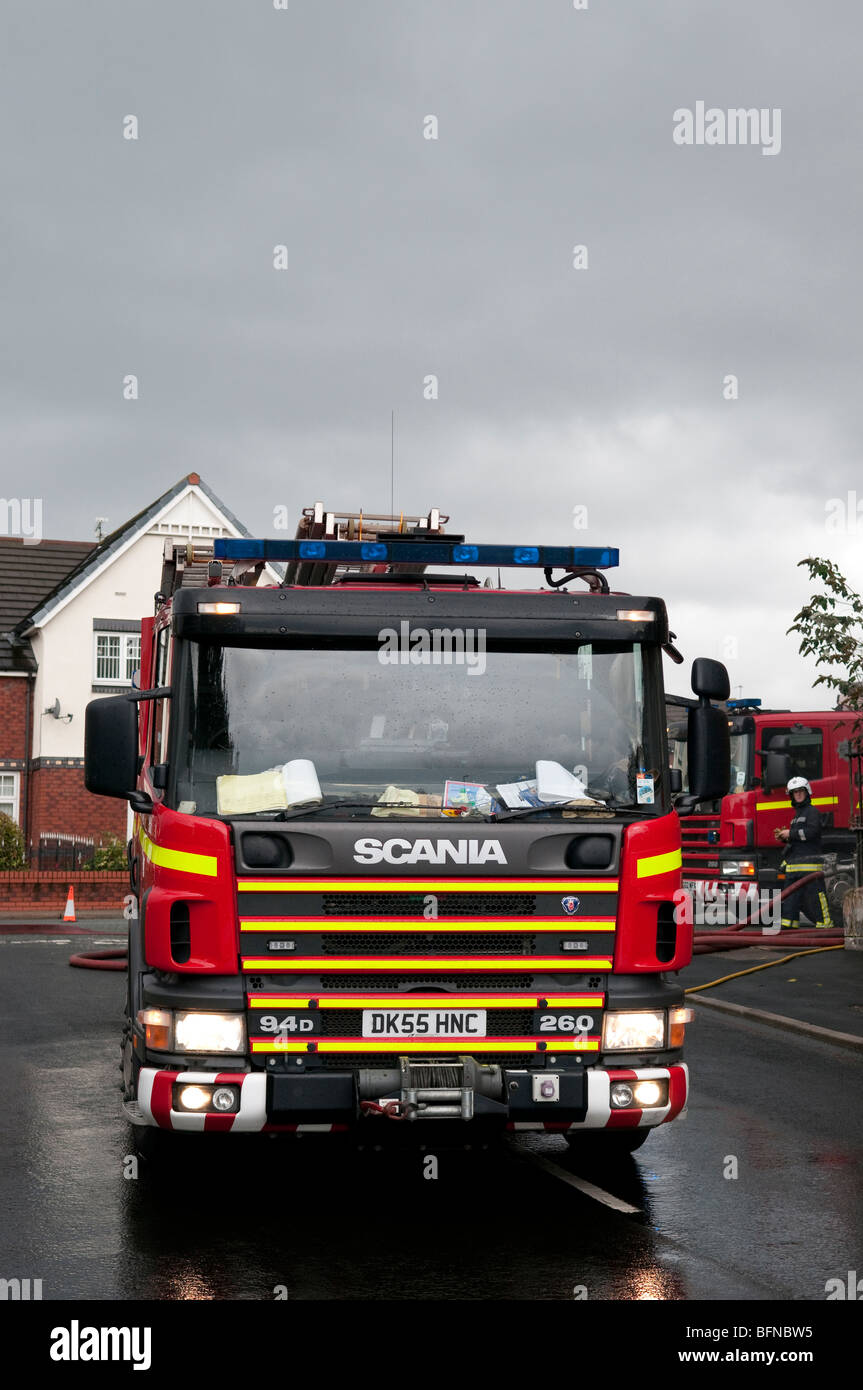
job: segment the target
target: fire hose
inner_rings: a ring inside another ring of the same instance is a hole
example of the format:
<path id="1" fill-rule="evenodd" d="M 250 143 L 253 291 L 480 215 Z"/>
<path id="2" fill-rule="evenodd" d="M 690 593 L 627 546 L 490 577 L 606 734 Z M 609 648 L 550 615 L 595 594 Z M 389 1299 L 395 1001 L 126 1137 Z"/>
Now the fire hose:
<path id="1" fill-rule="evenodd" d="M 798 957 L 830 951 L 844 949 L 843 944 L 835 944 L 794 952 L 774 960 L 757 965 L 696 986 L 688 987 L 684 992 L 688 994 L 708 989 L 733 979 L 786 963 Z"/>
<path id="2" fill-rule="evenodd" d="M 127 957 L 127 948 L 111 948 L 109 949 L 73 954 L 69 959 L 69 965 L 74 967 L 100 970 L 119 971 L 126 969 Z"/>
<path id="3" fill-rule="evenodd" d="M 844 942 L 843 928 L 812 928 L 808 930 L 797 928 L 776 931 L 763 929 L 746 933 L 743 928 L 753 925 L 752 918 L 754 907 L 739 923 L 733 924 L 716 933 L 697 933 L 692 954 L 700 955 L 720 950 L 735 949 L 739 946 L 758 945 L 765 949 L 784 949 L 789 942 L 806 947 L 823 947 Z M 804 884 L 822 877 L 820 870 L 802 876 L 783 890 L 779 898 L 780 903 L 792 893 L 797 892 Z"/>

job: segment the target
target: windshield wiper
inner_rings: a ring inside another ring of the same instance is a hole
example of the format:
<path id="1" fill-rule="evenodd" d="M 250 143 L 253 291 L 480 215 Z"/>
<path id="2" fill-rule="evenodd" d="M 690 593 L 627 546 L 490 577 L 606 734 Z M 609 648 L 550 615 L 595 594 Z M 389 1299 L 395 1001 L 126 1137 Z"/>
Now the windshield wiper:
<path id="1" fill-rule="evenodd" d="M 521 818 L 542 813 L 585 810 L 606 809 L 606 804 L 598 801 L 594 802 L 590 801 L 571 805 L 566 803 L 551 804 L 517 809 L 500 813 L 491 813 L 488 819 L 495 821 L 503 821 L 516 818 Z"/>
<path id="2" fill-rule="evenodd" d="M 416 810 L 424 809 L 414 803 L 404 802 L 385 802 L 344 800 L 331 802 L 292 811 L 277 811 L 272 813 L 272 818 L 287 821 L 299 818 L 318 814 L 325 811 L 352 808 L 370 811 L 379 807 L 383 809 L 409 808 Z"/>
<path id="3" fill-rule="evenodd" d="M 567 811 L 574 814 L 580 811 L 587 812 L 598 810 L 606 810 L 610 811 L 627 810 L 643 815 L 652 814 L 648 809 L 633 802 L 626 803 L 611 799 L 607 801 L 597 801 L 578 803 L 569 805 L 562 803 L 556 805 L 536 806 L 518 809 L 498 814 L 491 814 L 488 819 L 497 822 L 526 817 L 542 813 Z"/>

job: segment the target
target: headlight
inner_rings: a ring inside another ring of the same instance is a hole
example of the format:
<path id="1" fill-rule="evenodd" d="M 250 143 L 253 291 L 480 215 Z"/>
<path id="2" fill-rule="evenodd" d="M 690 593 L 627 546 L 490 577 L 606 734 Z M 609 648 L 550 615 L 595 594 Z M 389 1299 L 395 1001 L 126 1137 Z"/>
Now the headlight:
<path id="1" fill-rule="evenodd" d="M 652 1011 L 624 1012 L 608 1012 L 604 1015 L 602 1046 L 603 1051 L 637 1051 L 665 1047 L 666 1025 L 666 1015 L 664 1010 Z"/>
<path id="2" fill-rule="evenodd" d="M 742 861 L 727 861 L 722 864 L 720 870 L 721 874 L 730 876 L 743 877 L 755 877 L 755 865 L 754 861 L 740 860 Z"/>
<path id="3" fill-rule="evenodd" d="M 177 1012 L 175 1016 L 175 1038 L 174 1045 L 177 1050 L 199 1053 L 243 1053 L 245 1046 L 245 1030 L 243 1014 L 221 1014 L 197 1012 Z"/>

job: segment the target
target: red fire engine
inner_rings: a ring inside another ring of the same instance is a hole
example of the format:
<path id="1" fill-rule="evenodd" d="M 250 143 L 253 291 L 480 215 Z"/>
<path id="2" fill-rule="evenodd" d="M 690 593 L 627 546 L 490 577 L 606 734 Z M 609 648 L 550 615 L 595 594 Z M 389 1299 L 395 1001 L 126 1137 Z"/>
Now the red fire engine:
<path id="1" fill-rule="evenodd" d="M 705 800 L 693 796 L 686 783 L 688 710 L 695 702 L 684 697 L 667 696 L 666 710 L 672 766 L 680 770 L 684 795 L 677 803 L 681 818 L 684 885 L 704 900 L 731 905 L 742 899 L 753 904 L 767 892 L 774 891 L 784 846 L 775 839 L 774 831 L 789 824 L 792 806 L 785 786 L 792 776 L 803 776 L 812 786 L 812 805 L 822 814 L 825 881 L 834 922 L 842 924 L 841 900 L 855 881 L 856 834 L 860 821 L 860 787 L 855 782 L 854 734 L 861 715 L 852 711 L 798 711 L 762 709 L 760 699 L 727 700 L 726 706 L 730 739 L 730 779 L 724 797 Z"/>
<path id="2" fill-rule="evenodd" d="M 445 533 L 439 512 L 413 518 L 326 513 L 319 503 L 305 512 L 295 540 L 216 540 L 213 558 L 168 543 L 155 616 L 143 621 L 141 689 L 91 702 L 86 713 L 86 784 L 92 792 L 127 798 L 136 814 L 129 856 L 136 914 L 131 922 L 123 1054 L 124 1108 L 142 1147 L 173 1132 L 314 1131 L 382 1127 L 385 1119 L 507 1129 L 547 1129 L 607 1151 L 631 1150 L 686 1106 L 688 1075 L 682 1052 L 687 1011 L 677 972 L 691 960 L 692 929 L 675 921 L 682 855 L 668 764 L 661 663 L 663 649 L 677 659 L 661 599 L 612 592 L 604 572 L 619 561 L 614 548 L 475 545 Z M 697 700 L 688 716 L 689 779 L 701 798 L 719 796 L 728 783 L 727 719 L 710 701 L 728 697 L 728 675 L 719 663 L 700 658 L 692 667 Z M 545 571 L 546 588 L 502 589 L 471 575 L 472 568 Z"/>

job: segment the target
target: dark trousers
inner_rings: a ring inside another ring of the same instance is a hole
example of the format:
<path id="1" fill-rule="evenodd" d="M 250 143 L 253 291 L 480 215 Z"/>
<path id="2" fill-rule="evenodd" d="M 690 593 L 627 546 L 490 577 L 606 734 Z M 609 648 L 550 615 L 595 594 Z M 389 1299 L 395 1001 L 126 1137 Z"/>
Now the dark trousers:
<path id="1" fill-rule="evenodd" d="M 781 921 L 783 927 L 799 927 L 801 911 L 805 914 L 811 924 L 817 927 L 833 927 L 823 874 L 814 879 L 798 888 L 783 899 L 782 906 L 783 915 Z M 792 862 L 783 865 L 785 877 L 782 887 L 787 889 L 796 879 L 800 879 L 820 869 L 821 865 L 805 864 L 796 864 Z"/>

